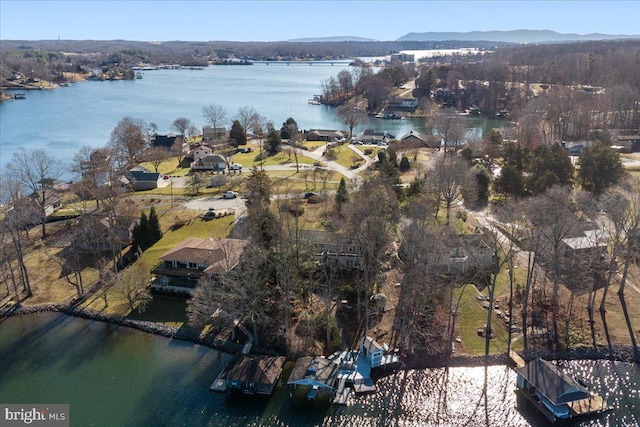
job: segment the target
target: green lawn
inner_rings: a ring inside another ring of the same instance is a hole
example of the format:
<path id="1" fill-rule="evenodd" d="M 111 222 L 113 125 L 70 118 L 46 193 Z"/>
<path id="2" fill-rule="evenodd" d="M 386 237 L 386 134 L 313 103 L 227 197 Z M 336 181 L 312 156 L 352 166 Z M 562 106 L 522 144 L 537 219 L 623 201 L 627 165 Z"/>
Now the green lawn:
<path id="1" fill-rule="evenodd" d="M 310 149 L 311 150 L 314 150 L 318 148 L 327 144 L 327 142 L 323 141 L 306 141 L 306 140 L 301 144 Z"/>
<path id="2" fill-rule="evenodd" d="M 158 172 L 164 175 L 181 176 L 186 176 L 190 172 L 190 168 L 182 168 L 178 167 L 178 162 L 176 157 L 171 157 L 160 164 L 158 168 Z M 143 162 L 139 164 L 153 172 L 155 171 L 154 166 L 149 162 Z"/>
<path id="3" fill-rule="evenodd" d="M 455 299 L 462 294 L 460 307 L 458 311 L 459 315 L 457 319 L 458 329 L 465 349 L 469 354 L 480 355 L 484 354 L 485 342 L 483 338 L 477 336 L 477 330 L 483 328 L 487 323 L 487 310 L 482 305 L 482 301 L 477 300 L 478 292 L 475 286 L 467 285 L 462 289 L 456 290 Z M 490 341 L 490 353 L 502 353 L 507 350 L 508 332 L 505 322 L 497 317 L 494 311 L 492 325 L 495 338 Z M 509 279 L 508 270 L 505 266 L 500 272 L 496 281 L 495 300 L 501 311 L 508 311 L 509 285 Z M 526 278 L 526 270 L 515 268 L 514 273 L 514 287 L 518 284 L 524 285 Z M 521 350 L 524 343 L 520 340 L 513 345 L 514 350 Z M 481 292 L 481 295 L 488 296 L 487 288 Z"/>
<path id="4" fill-rule="evenodd" d="M 347 168 L 351 168 L 354 164 L 354 159 L 357 159 L 357 164 L 360 165 L 365 161 L 361 157 L 354 152 L 346 145 L 338 145 L 333 149 L 336 156 L 335 162 Z"/>
<path id="5" fill-rule="evenodd" d="M 339 184 L 339 180 L 343 176 L 331 170 L 325 183 L 326 185 L 323 189 L 323 183 L 322 174 L 316 173 L 314 181 L 314 170 L 304 170 L 297 173 L 294 171 L 266 171 L 266 173 L 272 181 L 275 194 L 281 194 L 311 191 L 336 190 Z"/>
<path id="6" fill-rule="evenodd" d="M 477 299 L 478 293 L 474 285 L 466 285 L 464 288 L 455 290 L 455 298 L 461 297 L 457 320 L 457 328 L 466 352 L 473 355 L 483 355 L 485 350 L 485 338 L 477 336 L 477 330 L 484 328 L 487 323 L 487 309 L 483 308 L 480 301 Z M 500 319 L 494 314 L 492 321 L 492 327 L 495 338 L 490 341 L 490 354 L 504 353 L 507 349 L 508 333 L 504 320 Z M 514 349 L 518 350 L 522 349 L 522 341 L 517 341 L 514 345 Z"/>
<path id="7" fill-rule="evenodd" d="M 259 151 L 253 151 L 250 153 L 238 153 L 233 155 L 230 162 L 241 164 L 245 168 L 249 169 L 254 166 L 259 166 L 261 163 L 259 159 L 260 154 Z M 262 166 L 268 166 L 295 165 L 295 158 L 293 154 L 290 157 L 285 151 L 266 158 L 262 161 Z M 298 150 L 298 164 L 312 164 L 316 161 L 309 157 L 305 156 L 303 150 Z"/>

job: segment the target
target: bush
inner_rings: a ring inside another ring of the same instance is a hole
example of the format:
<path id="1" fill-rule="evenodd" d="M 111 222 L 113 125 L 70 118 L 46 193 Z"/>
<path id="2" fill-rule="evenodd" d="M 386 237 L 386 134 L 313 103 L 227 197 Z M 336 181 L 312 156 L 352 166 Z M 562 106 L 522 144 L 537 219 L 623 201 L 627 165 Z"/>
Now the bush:
<path id="1" fill-rule="evenodd" d="M 304 214 L 305 210 L 304 206 L 302 205 L 301 201 L 287 201 L 281 205 L 280 208 L 281 211 L 290 213 L 293 217 L 300 217 Z"/>
<path id="2" fill-rule="evenodd" d="M 330 148 L 326 150 L 324 154 L 324 157 L 329 160 L 334 160 L 337 158 L 337 154 L 335 150 L 336 149 Z"/>
<path id="3" fill-rule="evenodd" d="M 411 166 L 409 160 L 406 156 L 403 156 L 400 162 L 399 168 L 400 172 L 408 172 Z"/>

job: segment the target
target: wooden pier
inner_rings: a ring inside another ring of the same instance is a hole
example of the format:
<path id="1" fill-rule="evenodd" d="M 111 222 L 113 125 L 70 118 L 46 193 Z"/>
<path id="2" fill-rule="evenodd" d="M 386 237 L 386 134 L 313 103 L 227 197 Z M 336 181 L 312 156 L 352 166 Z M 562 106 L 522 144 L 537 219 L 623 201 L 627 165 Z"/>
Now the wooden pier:
<path id="1" fill-rule="evenodd" d="M 572 402 L 568 403 L 568 406 L 575 416 L 580 416 L 605 412 L 613 408 L 607 404 L 605 399 L 598 395 L 594 395 L 593 397 Z"/>
<path id="2" fill-rule="evenodd" d="M 514 363 L 515 363 L 516 367 L 520 368 L 525 367 L 526 363 L 518 353 L 513 350 L 509 350 L 509 356 Z"/>
<path id="3" fill-rule="evenodd" d="M 609 411 L 613 408 L 607 404 L 605 399 L 598 395 L 594 395 L 593 397 L 568 403 L 567 404 L 570 410 L 570 419 L 589 416 L 596 415 Z M 523 390 L 515 390 L 515 392 L 519 397 L 527 399 L 530 403 L 550 421 L 555 423 L 559 419 L 539 400 L 535 394 L 530 394 Z"/>

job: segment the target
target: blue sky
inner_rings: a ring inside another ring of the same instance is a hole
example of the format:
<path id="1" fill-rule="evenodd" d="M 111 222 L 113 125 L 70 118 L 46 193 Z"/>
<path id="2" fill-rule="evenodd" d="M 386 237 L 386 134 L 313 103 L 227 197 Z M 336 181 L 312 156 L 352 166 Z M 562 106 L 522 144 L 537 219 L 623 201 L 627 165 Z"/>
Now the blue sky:
<path id="1" fill-rule="evenodd" d="M 183 40 L 188 41 L 228 40 L 235 41 L 276 41 L 309 37 L 354 36 L 383 40 L 394 40 L 409 32 L 535 29 L 547 29 L 565 33 L 640 34 L 640 1 L 364 1 L 71 1 L 28 1 L 0 0 L 0 39 L 87 39 L 102 40 L 119 39 L 149 41 Z"/>

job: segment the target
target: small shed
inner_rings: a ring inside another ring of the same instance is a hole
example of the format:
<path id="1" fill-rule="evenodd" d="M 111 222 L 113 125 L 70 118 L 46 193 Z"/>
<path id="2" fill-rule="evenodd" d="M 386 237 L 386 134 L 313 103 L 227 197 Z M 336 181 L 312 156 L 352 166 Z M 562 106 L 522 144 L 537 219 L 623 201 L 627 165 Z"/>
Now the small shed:
<path id="1" fill-rule="evenodd" d="M 361 341 L 360 348 L 361 353 L 364 357 L 369 363 L 372 368 L 381 366 L 384 354 L 384 348 L 372 338 L 367 336 Z"/>

